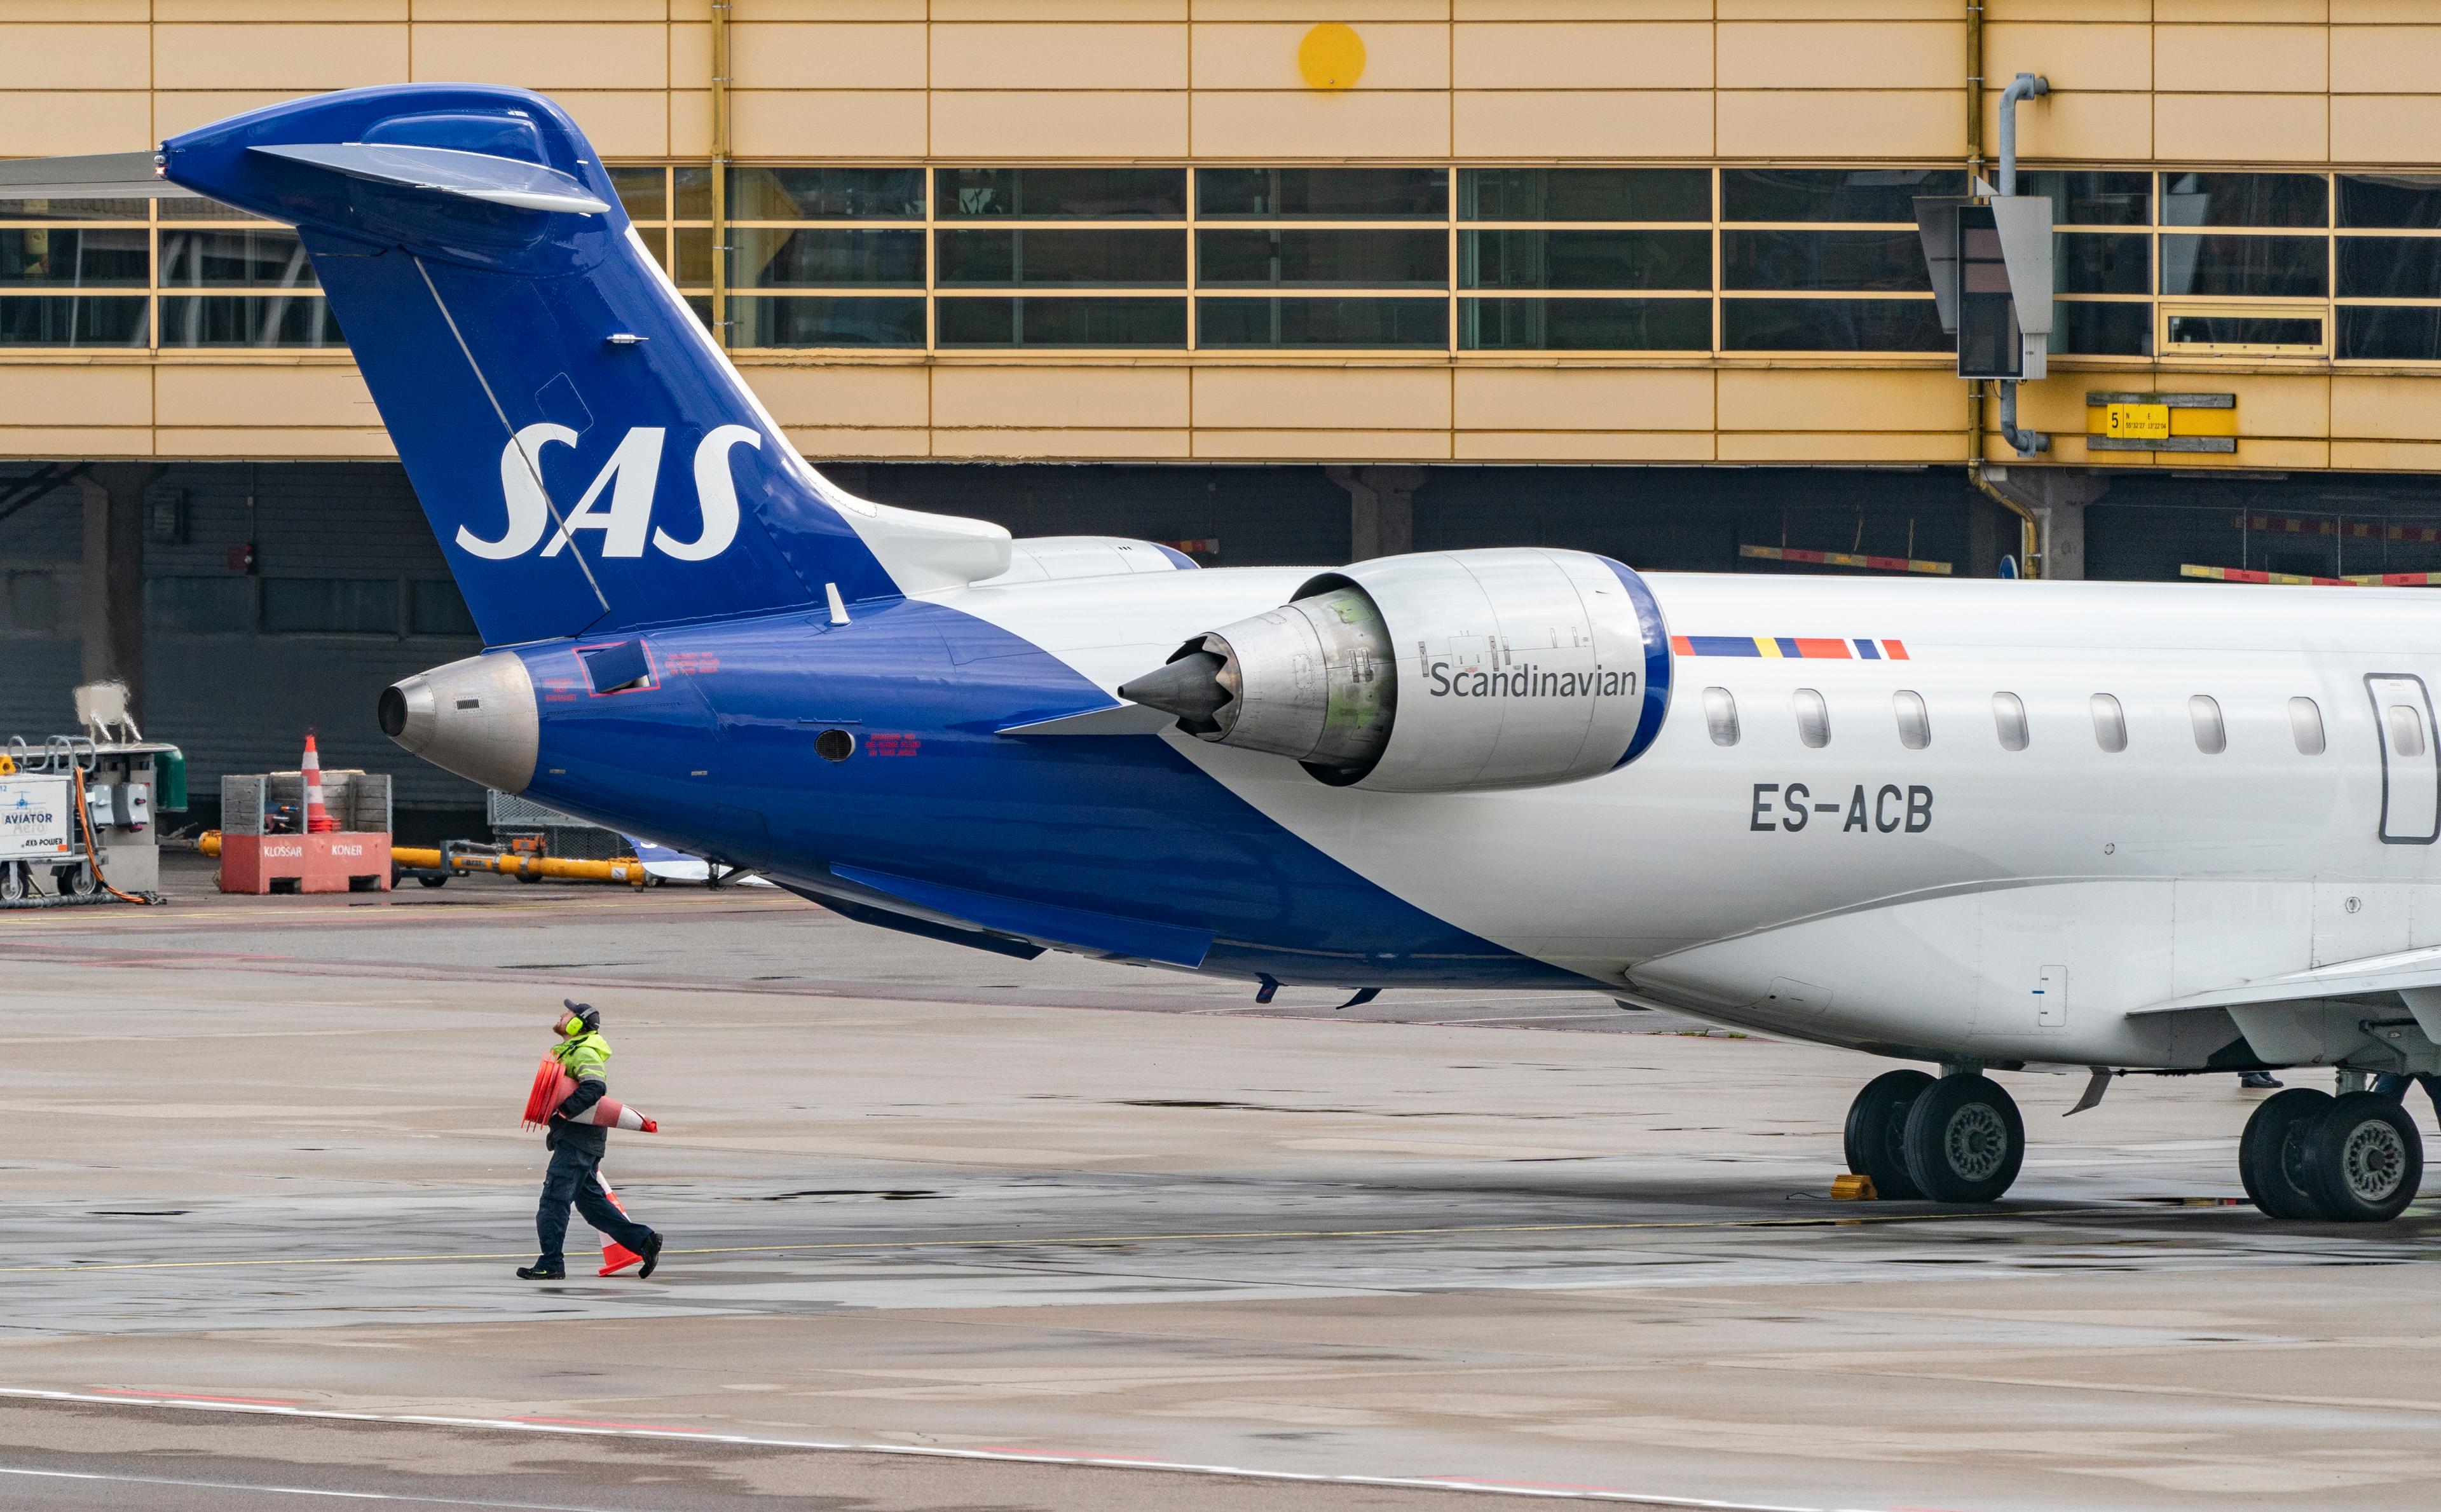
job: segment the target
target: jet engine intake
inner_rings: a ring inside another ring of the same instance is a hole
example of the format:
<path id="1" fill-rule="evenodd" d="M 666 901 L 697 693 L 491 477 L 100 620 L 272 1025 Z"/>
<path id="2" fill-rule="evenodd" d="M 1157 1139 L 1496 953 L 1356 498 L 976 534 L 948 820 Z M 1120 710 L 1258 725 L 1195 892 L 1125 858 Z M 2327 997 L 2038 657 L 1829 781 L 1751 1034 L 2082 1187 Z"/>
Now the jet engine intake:
<path id="1" fill-rule="evenodd" d="M 1667 633 L 1649 589 L 1625 565 L 1589 553 L 1528 548 L 1410 554 L 1364 562 L 1308 581 L 1288 604 L 1204 634 L 1182 646 L 1165 666 L 1119 688 L 1120 697 L 1179 715 L 1178 729 L 1207 742 L 1290 757 L 1323 783 L 1385 791 L 1439 792 L 1533 786 L 1581 780 L 1626 764 L 1652 743 L 1667 709 L 1671 661 Z"/>

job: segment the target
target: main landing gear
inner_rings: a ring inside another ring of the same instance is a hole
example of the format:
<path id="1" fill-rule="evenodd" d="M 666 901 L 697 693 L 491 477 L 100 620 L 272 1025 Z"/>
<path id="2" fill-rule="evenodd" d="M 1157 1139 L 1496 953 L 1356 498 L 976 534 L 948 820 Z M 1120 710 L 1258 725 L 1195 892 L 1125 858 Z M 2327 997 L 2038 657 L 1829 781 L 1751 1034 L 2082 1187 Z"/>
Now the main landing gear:
<path id="1" fill-rule="evenodd" d="M 2240 1141 L 2240 1173 L 2248 1196 L 2266 1215 L 2278 1219 L 2378 1222 L 2396 1217 L 2418 1193 L 2423 1162 L 2420 1135 L 2401 1106 L 2375 1093 L 2355 1090 L 2337 1097 L 2313 1089 L 2294 1087 L 2262 1102 L 2249 1121 Z"/>
<path id="2" fill-rule="evenodd" d="M 1950 1203 L 1985 1203 L 1998 1199 L 2016 1179 L 2025 1154 L 2023 1121 L 2007 1090 L 1980 1073 L 1964 1072 L 1936 1079 L 1921 1071 L 1903 1070 L 1887 1072 L 1867 1085 L 1853 1102 L 1846 1124 L 1846 1154 L 1850 1171 L 1868 1177 L 1882 1198 L 1925 1198 Z"/>

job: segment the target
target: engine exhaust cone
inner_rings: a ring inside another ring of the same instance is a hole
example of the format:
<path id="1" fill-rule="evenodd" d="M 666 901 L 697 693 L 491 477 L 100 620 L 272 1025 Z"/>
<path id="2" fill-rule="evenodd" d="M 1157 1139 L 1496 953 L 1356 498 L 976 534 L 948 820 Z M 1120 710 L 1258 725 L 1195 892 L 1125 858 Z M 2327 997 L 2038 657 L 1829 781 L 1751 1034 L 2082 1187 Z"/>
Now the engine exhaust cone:
<path id="1" fill-rule="evenodd" d="M 1225 664 L 1222 657 L 1208 651 L 1195 651 L 1117 689 L 1120 697 L 1179 716 L 1193 730 L 1217 729 L 1213 714 L 1231 700 L 1233 694 L 1221 685 L 1219 675 Z"/>

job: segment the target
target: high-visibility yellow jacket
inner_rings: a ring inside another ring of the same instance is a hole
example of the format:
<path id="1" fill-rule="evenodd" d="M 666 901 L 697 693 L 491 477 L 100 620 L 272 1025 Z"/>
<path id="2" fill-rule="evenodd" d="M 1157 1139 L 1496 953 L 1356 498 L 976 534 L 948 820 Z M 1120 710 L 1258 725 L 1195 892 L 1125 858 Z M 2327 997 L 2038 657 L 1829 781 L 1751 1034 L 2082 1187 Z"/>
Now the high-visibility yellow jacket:
<path id="1" fill-rule="evenodd" d="M 612 1050 L 599 1031 L 588 1030 L 572 1037 L 565 1038 L 550 1053 L 573 1080 L 580 1082 L 590 1080 L 602 1082 L 606 1088 L 606 1061 Z"/>

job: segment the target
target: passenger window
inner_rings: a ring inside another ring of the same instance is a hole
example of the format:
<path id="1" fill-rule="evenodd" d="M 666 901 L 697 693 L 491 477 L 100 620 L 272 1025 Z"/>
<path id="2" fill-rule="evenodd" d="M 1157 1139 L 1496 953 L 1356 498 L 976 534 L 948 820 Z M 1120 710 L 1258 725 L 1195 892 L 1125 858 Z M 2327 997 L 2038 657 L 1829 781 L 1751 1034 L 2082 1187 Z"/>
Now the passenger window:
<path id="1" fill-rule="evenodd" d="M 2115 696 L 2105 693 L 2091 695 L 2089 703 L 2097 742 L 2104 752 L 2118 753 L 2126 749 L 2127 736 L 2122 706 Z"/>
<path id="2" fill-rule="evenodd" d="M 1792 700 L 1801 743 L 1811 749 L 1826 747 L 1831 737 L 1826 702 L 1817 690 L 1799 689 L 1795 691 Z"/>
<path id="3" fill-rule="evenodd" d="M 1928 745 L 1930 737 L 1927 708 L 1922 696 L 1913 691 L 1899 691 L 1893 694 L 1893 707 L 1900 739 L 1905 748 L 1924 750 Z"/>
<path id="4" fill-rule="evenodd" d="M 2003 692 L 1993 694 L 1992 705 L 1999 743 L 2005 750 L 2021 751 L 2028 747 L 2030 737 L 2026 712 L 2021 699 L 2016 693 Z"/>
<path id="5" fill-rule="evenodd" d="M 2325 735 L 2318 705 L 2309 697 L 2299 696 L 2290 698 L 2287 706 L 2293 739 L 2300 754 L 2310 756 L 2322 754 L 2325 748 Z"/>
<path id="6" fill-rule="evenodd" d="M 2394 750 L 2401 759 L 2421 758 L 2426 748 L 2422 719 L 2418 711 L 2410 705 L 2393 705 L 2387 710 Z"/>
<path id="7" fill-rule="evenodd" d="M 1706 721 L 1711 741 L 1718 747 L 1732 747 L 1738 744 L 1741 732 L 1734 697 L 1727 689 L 1718 687 L 1704 689 L 1703 699 Z"/>
<path id="8" fill-rule="evenodd" d="M 2216 701 L 2206 695 L 2194 695 L 2187 701 L 2197 749 L 2206 754 L 2220 754 L 2226 749 L 2226 733 L 2220 709 Z"/>

